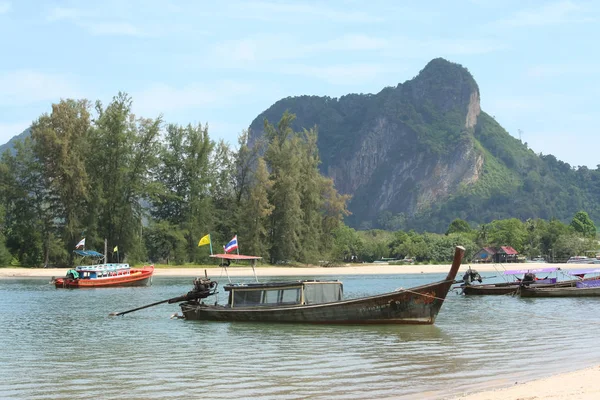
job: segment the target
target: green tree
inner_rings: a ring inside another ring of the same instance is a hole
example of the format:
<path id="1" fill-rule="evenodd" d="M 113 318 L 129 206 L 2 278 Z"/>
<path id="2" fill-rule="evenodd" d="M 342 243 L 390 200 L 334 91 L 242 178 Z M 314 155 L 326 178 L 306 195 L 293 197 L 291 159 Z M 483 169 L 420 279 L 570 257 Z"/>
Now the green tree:
<path id="1" fill-rule="evenodd" d="M 490 244 L 497 246 L 510 246 L 519 251 L 523 249 L 527 236 L 527 232 L 523 223 L 523 222 L 515 218 L 494 221 L 489 224 L 489 233 L 488 237 Z"/>
<path id="2" fill-rule="evenodd" d="M 448 235 L 454 233 L 461 233 L 459 232 L 467 233 L 471 232 L 471 228 L 468 222 L 464 220 L 458 218 L 454 220 L 453 220 L 449 226 L 445 234 Z"/>
<path id="3" fill-rule="evenodd" d="M 94 189 L 90 197 L 90 204 L 86 227 L 88 236 L 95 238 L 96 246 L 101 246 L 105 238 L 111 244 L 118 244 L 120 252 L 124 255 L 129 263 L 134 264 L 146 258 L 142 235 L 142 227 L 145 212 L 142 204 L 148 193 L 151 182 L 149 171 L 154 170 L 158 162 L 161 119 L 135 118 L 131 111 L 132 99 L 126 93 L 118 93 L 105 108 L 97 101 L 96 106 L 97 117 L 90 136 L 90 152 L 86 160 L 90 178 Z"/>
<path id="4" fill-rule="evenodd" d="M 210 139 L 208 133 L 208 127 L 200 125 L 183 127 L 175 125 L 168 125 L 166 133 L 165 142 L 159 153 L 160 162 L 155 171 L 155 179 L 151 194 L 152 210 L 151 214 L 156 221 L 166 221 L 179 230 L 186 239 L 187 260 L 198 261 L 207 255 L 202 249 L 197 247 L 199 238 L 210 232 L 213 227 L 213 204 L 210 193 L 210 187 L 215 176 L 211 174 L 211 155 L 215 145 Z M 218 239 L 216 234 L 213 240 Z"/>
<path id="5" fill-rule="evenodd" d="M 352 261 L 354 257 L 358 257 L 363 253 L 364 247 L 364 243 L 361 237 L 354 229 L 342 224 L 341 224 L 332 232 L 333 238 L 333 246 L 330 255 L 332 259 L 327 261 Z"/>
<path id="6" fill-rule="evenodd" d="M 145 230 L 144 237 L 145 245 L 148 251 L 149 259 L 155 262 L 164 262 L 168 264 L 172 263 L 178 265 L 184 264 L 187 254 L 186 248 L 187 246 L 186 239 L 178 227 L 171 224 L 167 221 L 160 221 L 160 222 L 152 224 Z"/>
<path id="7" fill-rule="evenodd" d="M 300 177 L 299 181 L 300 205 L 303 215 L 303 219 L 301 227 L 300 235 L 302 242 L 298 256 L 299 260 L 305 262 L 314 263 L 320 258 L 320 245 L 322 237 L 322 213 L 324 181 L 318 169 L 320 162 L 318 154 L 316 128 L 303 131 L 303 140 L 299 142 L 301 154 L 300 157 Z"/>
<path id="8" fill-rule="evenodd" d="M 595 238 L 597 232 L 596 227 L 594 223 L 589 216 L 586 211 L 578 211 L 574 216 L 570 224 L 570 226 L 577 232 L 588 238 Z"/>
<path id="9" fill-rule="evenodd" d="M 240 200 L 240 209 L 243 210 L 240 214 L 240 232 L 239 237 L 244 240 L 244 247 L 248 253 L 268 258 L 269 242 L 269 236 L 268 225 L 269 217 L 275 208 L 269 203 L 268 194 L 272 187 L 273 183 L 269 178 L 269 174 L 264 159 L 260 158 L 257 161 L 256 169 L 251 176 L 246 177 L 248 181 L 253 181 Z"/>
<path id="10" fill-rule="evenodd" d="M 57 104 L 52 104 L 52 113 L 43 115 L 33 123 L 31 130 L 31 136 L 33 140 L 33 153 L 41 165 L 42 179 L 47 182 L 48 198 L 51 202 L 49 206 L 53 208 L 53 216 L 60 225 L 63 240 L 67 247 L 65 250 L 70 251 L 79 239 L 83 227 L 89 193 L 89 178 L 86 166 L 86 157 L 89 153 L 90 114 L 87 100 L 62 100 Z M 72 253 L 69 253 L 71 257 L 69 264 L 73 263 Z"/>
<path id="11" fill-rule="evenodd" d="M 320 252 L 322 256 L 340 260 L 335 256 L 331 254 L 334 247 L 335 237 L 334 233 L 340 227 L 344 226 L 343 218 L 350 214 L 346 207 L 350 197 L 349 195 L 342 195 L 338 193 L 334 186 L 333 180 L 329 178 L 321 177 L 321 188 L 322 210 L 320 248 Z M 351 249 L 355 252 L 351 255 L 358 256 L 358 244 Z"/>
<path id="12" fill-rule="evenodd" d="M 272 264 L 279 261 L 298 260 L 301 242 L 303 215 L 301 207 L 300 175 L 301 162 L 300 143 L 299 139 L 292 129 L 291 125 L 295 116 L 286 112 L 282 117 L 276 127 L 265 120 L 264 129 L 269 142 L 265 155 L 265 160 L 271 172 L 270 178 L 273 183 L 269 197 L 269 201 L 274 207 L 271 217 L 270 226 L 270 256 Z"/>

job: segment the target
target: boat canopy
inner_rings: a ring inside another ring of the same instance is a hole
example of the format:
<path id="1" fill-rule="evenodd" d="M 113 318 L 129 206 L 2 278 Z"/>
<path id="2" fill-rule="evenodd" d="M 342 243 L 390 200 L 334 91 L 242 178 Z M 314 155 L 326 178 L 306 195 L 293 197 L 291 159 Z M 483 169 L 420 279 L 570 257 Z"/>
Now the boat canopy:
<path id="1" fill-rule="evenodd" d="M 233 260 L 255 260 L 262 259 L 262 257 L 257 256 L 253 256 L 234 254 L 213 254 L 215 255 L 210 255 L 210 257 L 215 258 Z"/>
<path id="2" fill-rule="evenodd" d="M 89 271 L 87 272 L 98 271 L 112 271 L 129 270 L 130 268 L 129 264 L 119 263 L 115 263 L 113 264 L 100 264 L 85 266 L 77 266 L 76 269 L 78 272 L 82 272 Z"/>
<path id="3" fill-rule="evenodd" d="M 582 275 L 594 273 L 600 273 L 600 268 L 590 268 L 586 269 L 580 269 L 570 270 L 566 271 L 567 274 L 572 275 Z"/>
<path id="4" fill-rule="evenodd" d="M 74 252 L 75 253 L 81 256 L 85 257 L 89 257 L 104 258 L 104 256 L 103 254 L 96 251 L 90 250 L 73 250 Z"/>
<path id="5" fill-rule="evenodd" d="M 558 270 L 558 268 L 556 267 L 550 267 L 546 268 L 534 268 L 526 269 L 512 270 L 508 270 L 504 271 L 504 275 L 513 275 L 529 273 L 540 273 L 553 272 Z"/>

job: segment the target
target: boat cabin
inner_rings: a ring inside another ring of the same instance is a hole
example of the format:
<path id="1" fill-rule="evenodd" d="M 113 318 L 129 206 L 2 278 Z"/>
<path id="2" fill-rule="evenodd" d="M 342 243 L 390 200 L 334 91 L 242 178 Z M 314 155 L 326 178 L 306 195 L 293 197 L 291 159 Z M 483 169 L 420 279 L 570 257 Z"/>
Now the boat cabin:
<path id="1" fill-rule="evenodd" d="M 309 305 L 341 301 L 343 297 L 343 287 L 342 282 L 335 280 L 326 281 L 312 280 L 303 280 L 299 281 L 264 283 L 230 284 L 224 286 L 224 290 L 229 292 L 229 299 L 228 304 L 230 308 L 247 307 L 270 307 L 296 305 Z"/>
<path id="2" fill-rule="evenodd" d="M 93 279 L 113 277 L 122 276 L 126 276 L 130 275 L 130 268 L 129 264 L 117 263 L 119 264 L 102 264 L 83 266 L 77 266 L 76 270 L 79 274 L 80 279 Z"/>

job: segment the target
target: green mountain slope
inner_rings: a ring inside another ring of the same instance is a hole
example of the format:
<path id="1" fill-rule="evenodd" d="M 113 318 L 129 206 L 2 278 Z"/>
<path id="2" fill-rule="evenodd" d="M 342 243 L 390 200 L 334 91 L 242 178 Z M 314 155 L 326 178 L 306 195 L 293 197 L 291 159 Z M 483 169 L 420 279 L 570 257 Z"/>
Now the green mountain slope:
<path id="1" fill-rule="evenodd" d="M 24 139 L 30 135 L 30 128 L 25 129 L 22 133 L 11 138 L 7 143 L 0 145 L 0 154 L 7 150 L 12 150 L 15 142 L 19 140 L 23 140 Z"/>
<path id="2" fill-rule="evenodd" d="M 583 168 L 576 170 L 552 156 L 539 156 L 518 140 L 509 135 L 495 120 L 479 109 L 479 89 L 471 74 L 461 66 L 439 58 L 433 60 L 413 79 L 375 94 L 349 94 L 338 99 L 314 96 L 291 97 L 280 100 L 256 118 L 250 126 L 252 142 L 261 137 L 263 120 L 277 121 L 286 109 L 296 114 L 295 129 L 318 127 L 319 133 L 318 145 L 322 160 L 321 171 L 333 178 L 339 191 L 351 195 L 349 225 L 360 228 L 416 229 L 443 232 L 452 220 L 458 217 L 479 225 L 500 218 L 557 218 L 567 222 L 577 211 L 586 210 L 595 221 L 600 221 L 600 171 Z"/>

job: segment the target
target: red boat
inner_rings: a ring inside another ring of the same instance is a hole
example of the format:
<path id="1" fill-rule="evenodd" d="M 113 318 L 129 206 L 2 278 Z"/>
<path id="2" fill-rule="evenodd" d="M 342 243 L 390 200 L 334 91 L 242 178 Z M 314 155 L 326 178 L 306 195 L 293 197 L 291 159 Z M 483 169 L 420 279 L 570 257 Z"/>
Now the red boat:
<path id="1" fill-rule="evenodd" d="M 119 263 L 115 264 L 100 264 L 85 266 L 79 266 L 74 269 L 69 270 L 66 277 L 54 279 L 55 288 L 87 288 L 110 287 L 141 286 L 150 286 L 154 270 L 154 266 L 152 265 L 141 268 L 130 268 L 129 264 Z"/>

